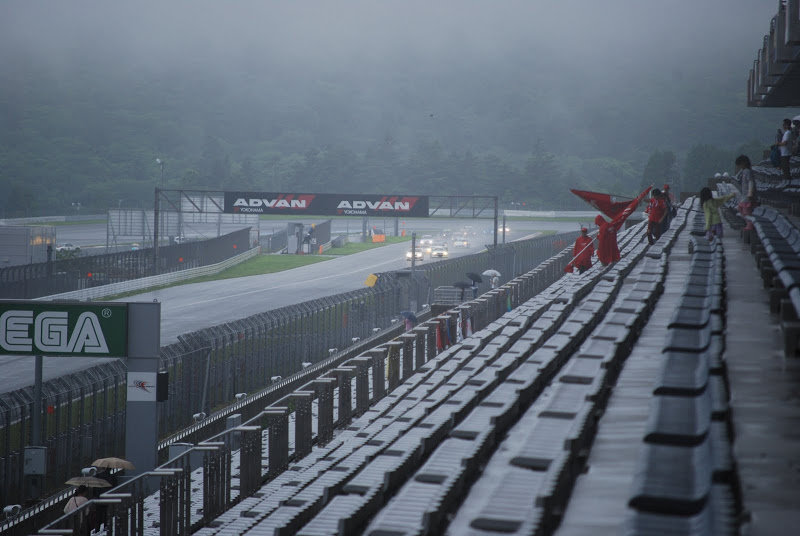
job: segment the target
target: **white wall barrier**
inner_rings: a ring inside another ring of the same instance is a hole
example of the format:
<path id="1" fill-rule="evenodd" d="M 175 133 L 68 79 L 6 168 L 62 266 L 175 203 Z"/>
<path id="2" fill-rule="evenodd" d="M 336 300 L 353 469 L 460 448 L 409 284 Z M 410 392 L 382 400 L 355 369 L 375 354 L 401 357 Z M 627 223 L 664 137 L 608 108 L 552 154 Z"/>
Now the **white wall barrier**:
<path id="1" fill-rule="evenodd" d="M 100 298 L 128 292 L 143 290 L 154 287 L 171 284 L 201 276 L 214 275 L 260 254 L 261 248 L 258 246 L 246 252 L 216 264 L 174 272 L 105 285 L 43 297 L 35 298 L 39 300 L 68 299 L 86 300 Z"/>

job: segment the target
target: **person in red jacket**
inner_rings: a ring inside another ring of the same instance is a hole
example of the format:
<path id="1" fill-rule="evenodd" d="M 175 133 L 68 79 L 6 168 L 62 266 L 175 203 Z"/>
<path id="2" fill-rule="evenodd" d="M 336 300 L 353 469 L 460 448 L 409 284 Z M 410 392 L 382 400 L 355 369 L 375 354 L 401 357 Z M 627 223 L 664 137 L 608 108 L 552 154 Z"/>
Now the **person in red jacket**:
<path id="1" fill-rule="evenodd" d="M 592 263 L 591 258 L 594 253 L 593 240 L 588 234 L 588 228 L 582 227 L 580 236 L 578 236 L 573 247 L 573 266 L 578 268 L 579 273 L 584 273 L 587 269 L 591 268 Z"/>
<path id="2" fill-rule="evenodd" d="M 620 254 L 617 242 L 617 232 L 624 220 L 617 222 L 616 221 L 608 222 L 600 215 L 595 218 L 595 222 L 599 229 L 597 237 L 598 241 L 597 256 L 601 263 L 605 266 L 620 260 Z"/>
<path id="3" fill-rule="evenodd" d="M 652 189 L 652 197 L 645 212 L 648 214 L 647 238 L 650 245 L 654 244 L 661 236 L 663 227 L 663 222 L 667 215 L 667 204 L 662 193 L 658 188 Z"/>

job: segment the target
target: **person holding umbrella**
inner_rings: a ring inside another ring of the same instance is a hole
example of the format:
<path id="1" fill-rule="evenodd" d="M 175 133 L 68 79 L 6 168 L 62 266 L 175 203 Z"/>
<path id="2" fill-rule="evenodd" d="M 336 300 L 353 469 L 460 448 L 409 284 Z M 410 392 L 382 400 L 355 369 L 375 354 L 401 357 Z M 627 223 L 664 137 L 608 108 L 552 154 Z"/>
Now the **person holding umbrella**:
<path id="1" fill-rule="evenodd" d="M 64 514 L 69 514 L 89 502 L 88 496 L 89 490 L 87 485 L 81 485 L 76 488 L 75 493 L 67 502 L 63 510 Z M 87 511 L 85 509 L 78 517 L 72 519 L 73 527 L 73 534 L 88 534 L 91 527 L 88 521 Z"/>
<path id="2" fill-rule="evenodd" d="M 415 326 L 418 322 L 417 317 L 410 311 L 401 311 L 400 315 L 404 317 L 405 329 L 406 332 L 411 331 Z"/>
<path id="3" fill-rule="evenodd" d="M 500 274 L 497 270 L 490 269 L 483 272 L 483 276 L 491 278 L 491 288 L 494 289 L 498 288 L 500 283 Z"/>
<path id="4" fill-rule="evenodd" d="M 478 289 L 477 284 L 483 281 L 481 276 L 476 273 L 470 273 L 472 272 L 466 274 L 467 276 L 472 282 L 471 288 L 473 296 L 473 299 L 476 299 L 478 294 Z"/>

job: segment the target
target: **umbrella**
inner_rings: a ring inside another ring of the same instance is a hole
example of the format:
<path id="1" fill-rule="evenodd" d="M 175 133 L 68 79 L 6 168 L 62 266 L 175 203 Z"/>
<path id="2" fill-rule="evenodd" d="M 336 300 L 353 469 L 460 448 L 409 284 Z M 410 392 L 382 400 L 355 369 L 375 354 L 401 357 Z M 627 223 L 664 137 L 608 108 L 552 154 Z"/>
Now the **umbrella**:
<path id="1" fill-rule="evenodd" d="M 800 121 L 800 115 L 798 115 L 793 118 L 793 121 Z"/>
<path id="2" fill-rule="evenodd" d="M 482 275 L 488 277 L 500 277 L 501 275 L 498 271 L 491 269 L 484 271 Z"/>
<path id="3" fill-rule="evenodd" d="M 417 324 L 418 320 L 416 316 L 410 311 L 402 311 L 401 310 L 400 315 L 409 320 L 415 324 Z"/>
<path id="4" fill-rule="evenodd" d="M 74 486 L 79 486 L 84 485 L 88 487 L 94 488 L 98 488 L 111 487 L 111 484 L 105 480 L 99 478 L 93 477 L 74 477 L 65 482 L 66 484 Z"/>
<path id="5" fill-rule="evenodd" d="M 103 458 L 95 460 L 91 465 L 100 468 L 121 469 L 125 469 L 134 470 L 135 468 L 134 464 L 126 460 L 120 458 L 112 457 L 107 458 Z"/>
<path id="6" fill-rule="evenodd" d="M 483 281 L 481 276 L 476 273 L 469 272 L 465 275 L 475 283 L 480 283 Z"/>

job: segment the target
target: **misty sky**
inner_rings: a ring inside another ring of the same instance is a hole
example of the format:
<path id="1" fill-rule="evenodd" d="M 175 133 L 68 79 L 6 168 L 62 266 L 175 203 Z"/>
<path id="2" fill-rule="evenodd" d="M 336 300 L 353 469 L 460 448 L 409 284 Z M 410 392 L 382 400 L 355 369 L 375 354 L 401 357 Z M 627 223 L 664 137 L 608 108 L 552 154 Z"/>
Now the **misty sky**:
<path id="1" fill-rule="evenodd" d="M 26 91 L 19 64 L 48 72 L 53 84 L 69 84 L 76 74 L 89 72 L 134 85 L 176 84 L 186 72 L 216 85 L 208 105 L 223 107 L 226 93 L 239 101 L 253 98 L 253 113 L 297 105 L 297 100 L 341 110 L 342 125 L 364 142 L 357 150 L 387 135 L 403 138 L 409 146 L 417 136 L 437 138 L 459 149 L 494 150 L 471 132 L 484 128 L 487 118 L 479 114 L 507 103 L 508 113 L 527 117 L 540 131 L 533 135 L 561 140 L 592 110 L 584 136 L 618 137 L 612 125 L 630 137 L 619 142 L 622 148 L 647 138 L 647 124 L 679 112 L 686 124 L 670 128 L 691 132 L 704 113 L 683 95 L 685 85 L 707 92 L 729 87 L 727 102 L 741 102 L 742 114 L 760 114 L 771 123 L 777 112 L 746 109 L 744 99 L 746 78 L 776 5 L 758 0 L 584 0 L 268 1 L 172 0 L 159 2 L 55 1 L 6 0 L 0 3 L 0 66 L 20 94 Z M 632 109 L 626 123 L 618 121 L 629 95 L 645 102 L 653 87 L 664 88 L 666 110 Z M 421 119 L 437 113 L 437 123 L 426 133 L 422 124 L 401 125 L 403 118 L 392 117 L 392 108 L 402 102 L 403 110 L 418 109 Z M 731 145 L 752 139 L 753 133 L 716 123 L 711 129 L 730 134 L 719 143 Z M 667 132 L 665 139 L 680 151 L 699 140 Z M 326 100 L 325 83 L 347 90 L 335 92 L 339 102 Z M 392 91 L 398 86 L 416 88 L 413 96 Z M 440 101 L 427 100 L 423 95 L 438 93 Z M 359 107 L 341 98 L 349 92 Z M 663 139 L 642 150 L 656 149 Z"/>
<path id="2" fill-rule="evenodd" d="M 568 84 L 585 75 L 615 79 L 614 70 L 630 71 L 643 62 L 677 68 L 682 61 L 689 73 L 701 68 L 714 70 L 714 60 L 725 66 L 738 64 L 744 79 L 776 7 L 759 0 L 602 0 L 471 1 L 467 0 L 387 1 L 225 1 L 111 2 L 6 0 L 0 4 L 0 54 L 34 55 L 50 60 L 54 67 L 82 58 L 87 64 L 101 58 L 114 58 L 135 68 L 167 67 L 199 62 L 223 68 L 232 61 L 283 61 L 324 69 L 353 69 L 372 62 L 391 61 L 429 63 L 458 59 L 456 66 L 468 65 L 471 61 L 502 60 L 507 54 L 551 57 L 563 69 L 555 79 Z"/>

